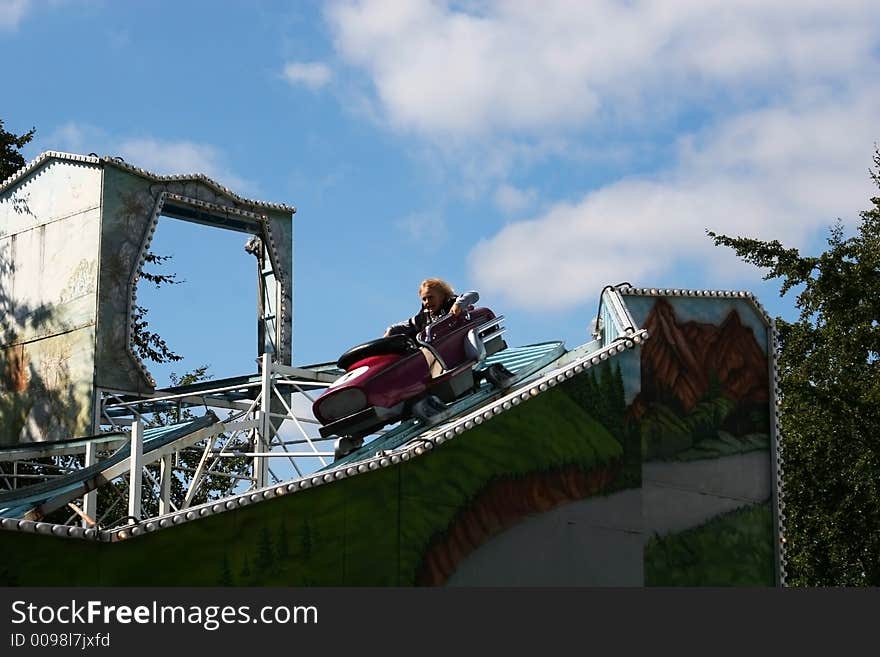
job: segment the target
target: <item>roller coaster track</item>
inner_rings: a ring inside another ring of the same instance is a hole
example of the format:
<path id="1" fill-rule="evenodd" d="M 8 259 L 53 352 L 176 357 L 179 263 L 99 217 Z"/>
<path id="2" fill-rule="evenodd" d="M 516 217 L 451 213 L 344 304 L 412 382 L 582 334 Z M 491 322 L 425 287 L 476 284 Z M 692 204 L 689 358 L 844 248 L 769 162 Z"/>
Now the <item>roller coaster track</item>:
<path id="1" fill-rule="evenodd" d="M 110 457 L 90 466 L 47 481 L 20 489 L 0 493 L 0 517 L 13 518 L 38 519 L 119 476 L 130 469 L 131 444 L 126 435 L 120 433 L 101 436 L 95 439 L 105 442 L 116 440 L 125 441 Z M 223 431 L 223 426 L 216 416 L 211 413 L 188 422 L 146 430 L 144 437 L 144 453 L 155 459 Z"/>
<path id="2" fill-rule="evenodd" d="M 111 529 L 85 528 L 41 522 L 42 517 L 127 471 L 130 466 L 130 443 L 125 443 L 109 458 L 81 470 L 32 486 L 0 493 L 0 528 L 5 529 L 103 541 L 122 540 L 291 493 L 409 461 L 523 403 L 594 366 L 638 345 L 648 337 L 647 331 L 635 327 L 615 290 L 609 289 L 605 318 L 610 328 L 603 337 L 568 351 L 559 341 L 506 349 L 487 358 L 486 366 L 499 362 L 516 375 L 512 385 L 500 390 L 484 383 L 479 389 L 450 405 L 451 416 L 439 422 L 427 424 L 417 419 L 407 420 L 371 440 L 353 452 L 313 472 L 223 499 L 187 508 L 155 518 L 137 519 L 125 526 Z M 144 460 L 151 460 L 224 432 L 227 427 L 212 412 L 200 418 L 181 424 L 145 430 L 143 447 Z M 124 434 L 114 434 L 113 439 L 124 440 Z"/>

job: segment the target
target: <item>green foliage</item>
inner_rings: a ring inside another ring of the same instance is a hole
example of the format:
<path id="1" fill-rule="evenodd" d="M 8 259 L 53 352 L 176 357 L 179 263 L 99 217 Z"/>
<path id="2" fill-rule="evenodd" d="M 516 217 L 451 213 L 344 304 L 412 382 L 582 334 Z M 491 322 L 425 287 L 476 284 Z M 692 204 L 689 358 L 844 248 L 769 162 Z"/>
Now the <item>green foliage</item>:
<path id="1" fill-rule="evenodd" d="M 304 559 L 309 560 L 312 554 L 313 541 L 312 532 L 307 517 L 303 521 L 302 529 L 300 534 L 301 550 Z"/>
<path id="2" fill-rule="evenodd" d="M 781 280 L 780 296 L 797 289 L 798 318 L 792 322 L 776 318 L 780 344 L 779 383 L 781 394 L 781 440 L 784 469 L 786 556 L 789 583 L 796 585 L 880 585 L 880 345 L 880 197 L 872 197 L 871 208 L 862 212 L 856 234 L 846 238 L 840 219 L 830 230 L 827 249 L 818 256 L 802 256 L 797 249 L 784 247 L 780 242 L 710 234 L 716 244 L 730 247 L 745 261 L 768 270 L 764 278 Z M 880 188 L 880 148 L 873 157 L 872 181 Z"/>
<path id="3" fill-rule="evenodd" d="M 675 461 L 688 461 L 717 458 L 755 451 L 769 451 L 770 447 L 769 435 L 765 433 L 753 433 L 737 436 L 722 430 L 718 430 L 714 438 L 708 438 L 696 443 L 690 448 L 675 454 Z"/>
<path id="4" fill-rule="evenodd" d="M 290 554 L 289 544 L 286 527 L 283 519 L 278 528 L 277 535 L 277 548 L 276 546 L 277 557 L 279 561 L 283 561 L 289 558 Z"/>
<path id="5" fill-rule="evenodd" d="M 711 399 L 707 398 L 699 402 L 689 414 L 683 416 L 660 402 L 650 404 L 640 422 L 642 452 L 646 461 L 675 459 L 681 461 L 710 458 L 715 458 L 769 448 L 769 436 L 762 432 L 769 422 L 765 416 L 756 413 L 747 426 L 747 431 L 734 433 L 723 428 L 736 409 L 736 403 L 722 395 Z"/>
<path id="6" fill-rule="evenodd" d="M 132 345 L 136 354 L 143 360 L 147 360 L 157 363 L 163 363 L 182 360 L 183 357 L 173 351 L 161 336 L 149 330 L 149 325 L 147 319 L 148 309 L 136 303 L 132 308 L 133 331 L 132 336 Z M 158 288 L 164 285 L 182 283 L 175 274 L 164 274 L 148 271 L 143 268 L 140 274 L 141 279 L 154 285 Z M 172 258 L 169 256 L 162 256 L 148 251 L 145 255 L 145 264 L 160 266 Z"/>
<path id="7" fill-rule="evenodd" d="M 220 575 L 218 581 L 218 585 L 223 586 L 232 586 L 233 582 L 228 556 L 225 551 L 222 558 Z"/>
<path id="8" fill-rule="evenodd" d="M 604 428 L 623 448 L 622 462 L 624 466 L 620 481 L 622 487 L 634 487 L 640 485 L 641 477 L 641 437 L 637 423 L 627 420 L 627 408 L 623 378 L 620 363 L 605 362 L 598 367 L 590 369 L 581 376 L 568 380 L 561 388 L 577 405 Z"/>
<path id="9" fill-rule="evenodd" d="M 664 404 L 656 403 L 649 405 L 640 422 L 642 455 L 646 461 L 670 458 L 692 446 L 694 442 L 691 428 L 686 421 Z"/>
<path id="10" fill-rule="evenodd" d="M 625 393 L 620 365 L 616 362 L 613 368 L 609 362 L 599 367 L 591 369 L 581 377 L 569 381 L 563 389 L 570 397 L 621 443 L 625 435 L 624 420 L 626 412 Z"/>
<path id="11" fill-rule="evenodd" d="M 264 525 L 261 529 L 257 546 L 256 559 L 256 566 L 261 570 L 268 570 L 272 565 L 274 561 L 274 551 L 272 546 L 272 542 L 268 528 Z"/>
<path id="12" fill-rule="evenodd" d="M 717 393 L 715 397 L 705 399 L 699 402 L 684 419 L 695 444 L 707 440 L 712 440 L 717 438 L 721 427 L 727 417 L 736 407 L 737 403 Z"/>
<path id="13" fill-rule="evenodd" d="M 712 519 L 704 525 L 675 534 L 652 538 L 645 547 L 645 583 L 649 586 L 774 586 L 773 525 L 769 502 L 737 510 Z"/>
<path id="14" fill-rule="evenodd" d="M 4 121 L 0 118 L 0 183 L 14 174 L 26 164 L 25 159 L 20 152 L 21 148 L 31 141 L 35 133 L 35 128 L 21 135 L 17 135 L 4 129 Z"/>
<path id="15" fill-rule="evenodd" d="M 203 365 L 181 375 L 173 372 L 169 375 L 172 385 L 176 387 L 188 385 L 212 379 L 212 375 L 208 374 L 209 365 Z M 190 420 L 193 416 L 187 411 L 184 411 L 183 417 Z M 180 421 L 179 416 L 175 421 Z"/>

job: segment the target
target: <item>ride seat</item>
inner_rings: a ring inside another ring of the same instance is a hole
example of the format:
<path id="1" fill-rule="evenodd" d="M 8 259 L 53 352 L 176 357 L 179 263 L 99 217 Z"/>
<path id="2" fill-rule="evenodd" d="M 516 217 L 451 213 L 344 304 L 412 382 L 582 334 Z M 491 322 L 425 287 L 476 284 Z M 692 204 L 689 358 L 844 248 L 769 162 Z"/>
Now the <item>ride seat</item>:
<path id="1" fill-rule="evenodd" d="M 372 340 L 351 348 L 339 357 L 336 365 L 341 369 L 346 370 L 353 364 L 368 357 L 373 356 L 392 354 L 409 354 L 418 351 L 419 347 L 413 339 L 408 336 L 398 334 Z"/>
<path id="2" fill-rule="evenodd" d="M 445 362 L 437 349 L 428 343 L 418 338 L 416 340 L 419 349 L 422 353 L 426 360 L 427 365 L 432 378 L 437 378 L 446 372 L 448 368 Z"/>

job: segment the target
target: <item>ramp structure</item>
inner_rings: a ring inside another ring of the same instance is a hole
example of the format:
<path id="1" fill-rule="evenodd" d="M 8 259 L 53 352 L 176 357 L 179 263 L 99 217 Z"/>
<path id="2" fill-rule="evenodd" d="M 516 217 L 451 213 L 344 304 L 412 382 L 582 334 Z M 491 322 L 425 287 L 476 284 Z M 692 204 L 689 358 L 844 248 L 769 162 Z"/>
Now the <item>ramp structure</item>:
<path id="1" fill-rule="evenodd" d="M 90 441 L 105 444 L 122 443 L 109 457 L 90 466 L 75 470 L 64 476 L 50 479 L 43 483 L 11 490 L 0 494 L 0 517 L 20 517 L 39 520 L 48 514 L 138 466 L 138 461 L 157 459 L 182 447 L 199 442 L 207 436 L 218 433 L 223 427 L 212 412 L 197 419 L 175 425 L 158 427 L 141 432 L 140 439 L 131 439 L 123 433 L 105 434 Z M 43 445 L 39 451 L 29 448 L 31 457 L 52 456 L 65 447 L 69 450 L 70 445 Z M 14 450 L 6 450 L 5 458 L 15 457 L 16 462 L 22 459 L 24 449 L 19 448 Z M 135 506 L 128 518 L 136 519 L 137 507 Z"/>
<path id="2" fill-rule="evenodd" d="M 260 316 L 273 340 L 264 342 L 256 374 L 168 389 L 95 389 L 93 416 L 98 431 L 65 440 L 16 443 L 1 449 L 0 542 L 7 559 L 0 571 L 0 583 L 31 585 L 516 585 L 785 585 L 780 454 L 777 431 L 774 325 L 754 296 L 746 292 L 638 288 L 625 283 L 602 290 L 592 339 L 572 349 L 557 341 L 508 348 L 489 357 L 516 374 L 510 386 L 499 390 L 485 384 L 454 403 L 443 421 L 409 419 L 367 438 L 362 447 L 338 459 L 310 416 L 313 395 L 341 375 L 334 362 L 296 367 L 285 361 L 285 331 Z M 27 485 L 42 456 L 71 460 L 52 477 Z M 205 481 L 226 476 L 231 483 L 223 497 L 204 497 Z M 127 504 L 128 515 L 98 511 L 95 495 L 109 489 L 106 505 Z M 183 471 L 188 488 L 172 496 Z M 148 426 L 158 416 L 166 425 Z"/>

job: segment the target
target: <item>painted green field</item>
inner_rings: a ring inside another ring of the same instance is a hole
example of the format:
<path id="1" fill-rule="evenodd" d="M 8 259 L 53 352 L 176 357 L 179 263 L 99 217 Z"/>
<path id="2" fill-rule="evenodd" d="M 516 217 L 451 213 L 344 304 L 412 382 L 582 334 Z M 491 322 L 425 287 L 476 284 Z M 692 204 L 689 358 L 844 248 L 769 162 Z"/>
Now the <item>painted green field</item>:
<path id="1" fill-rule="evenodd" d="M 412 586 L 427 548 L 481 492 L 494 483 L 573 466 L 585 471 L 623 461 L 623 445 L 575 402 L 580 376 L 506 412 L 425 455 L 403 464 L 360 475 L 118 543 L 94 543 L 9 532 L 0 532 L 0 545 L 8 566 L 0 574 L 6 585 L 147 585 L 188 586 L 239 585 L 309 586 Z M 611 489 L 623 484 L 612 482 Z"/>
<path id="2" fill-rule="evenodd" d="M 702 526 L 651 540 L 645 548 L 645 583 L 649 586 L 738 586 L 761 587 L 774 585 L 774 546 L 773 525 L 770 501 L 731 512 L 713 519 Z"/>

